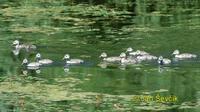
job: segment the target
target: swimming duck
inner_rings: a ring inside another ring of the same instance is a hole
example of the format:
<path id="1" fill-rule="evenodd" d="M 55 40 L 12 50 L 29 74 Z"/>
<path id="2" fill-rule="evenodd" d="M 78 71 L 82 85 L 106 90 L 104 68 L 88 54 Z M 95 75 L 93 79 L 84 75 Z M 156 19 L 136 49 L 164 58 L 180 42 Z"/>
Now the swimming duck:
<path id="1" fill-rule="evenodd" d="M 69 54 L 65 54 L 63 58 L 64 59 L 66 64 L 80 64 L 84 62 L 83 60 L 79 59 L 70 59 L 70 55 Z"/>
<path id="2" fill-rule="evenodd" d="M 127 51 L 128 55 L 132 56 L 145 55 L 150 54 L 144 51 L 138 50 L 137 50 L 133 52 L 133 50 L 130 46 L 128 49 L 127 47 L 126 53 Z"/>
<path id="3" fill-rule="evenodd" d="M 163 56 L 159 56 L 158 61 L 157 60 L 158 64 L 162 65 L 166 65 L 171 63 L 171 60 L 166 58 L 163 58 Z"/>
<path id="4" fill-rule="evenodd" d="M 120 58 L 121 58 L 121 62 L 120 60 L 121 64 L 134 64 L 138 62 L 133 58 L 126 58 L 126 54 L 125 53 L 121 53 Z"/>
<path id="5" fill-rule="evenodd" d="M 120 56 L 107 57 L 107 54 L 104 52 L 98 57 L 103 58 L 103 61 L 112 63 L 115 62 L 120 62 L 121 61 L 121 57 L 124 57 L 121 55 L 125 55 L 122 53 L 121 52 Z"/>
<path id="6" fill-rule="evenodd" d="M 180 59 L 185 59 L 196 58 L 197 56 L 198 55 L 187 53 L 182 53 L 181 55 L 179 50 L 173 50 L 175 51 L 171 54 L 175 56 L 175 58 Z"/>
<path id="7" fill-rule="evenodd" d="M 40 65 L 40 63 L 36 62 L 34 62 L 28 63 L 28 60 L 25 58 L 22 63 L 22 65 L 26 66 L 28 70 L 29 69 L 39 69 Z"/>
<path id="8" fill-rule="evenodd" d="M 37 47 L 35 45 L 27 44 L 20 44 L 19 40 L 15 40 L 15 42 L 14 40 L 12 44 L 15 48 L 16 49 L 23 49 L 23 48 L 27 50 L 27 51 L 31 50 L 35 50 Z"/>
<path id="9" fill-rule="evenodd" d="M 156 60 L 157 58 L 158 57 L 148 54 L 144 55 L 140 55 L 136 57 L 137 61 L 141 62 L 142 61 L 147 61 Z"/>
<path id="10" fill-rule="evenodd" d="M 37 53 L 35 59 L 36 57 L 37 62 L 41 64 L 39 65 L 45 65 L 54 63 L 53 62 L 53 61 L 49 59 L 43 59 L 41 58 L 41 54 L 39 53 Z"/>

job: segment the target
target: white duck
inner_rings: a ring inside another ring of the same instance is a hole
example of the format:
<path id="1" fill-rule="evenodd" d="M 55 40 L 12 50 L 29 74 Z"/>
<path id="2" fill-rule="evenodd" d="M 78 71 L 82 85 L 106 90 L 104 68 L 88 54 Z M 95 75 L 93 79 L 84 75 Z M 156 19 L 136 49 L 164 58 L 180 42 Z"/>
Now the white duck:
<path id="1" fill-rule="evenodd" d="M 171 60 L 166 58 L 164 58 L 161 56 L 159 56 L 158 61 L 157 60 L 158 64 L 162 65 L 166 65 L 171 64 Z"/>
<path id="2" fill-rule="evenodd" d="M 123 55 L 121 52 L 120 56 L 117 56 L 107 57 L 107 54 L 104 52 L 98 57 L 103 58 L 103 61 L 111 63 L 118 62 L 122 61 L 121 60 L 121 55 Z"/>
<path id="3" fill-rule="evenodd" d="M 125 53 L 121 53 L 120 58 L 121 58 L 121 62 L 120 60 L 121 64 L 125 65 L 130 64 L 136 64 L 138 62 L 133 58 L 126 58 L 126 54 Z"/>
<path id="4" fill-rule="evenodd" d="M 84 62 L 83 60 L 79 59 L 70 59 L 70 55 L 69 54 L 65 54 L 63 58 L 64 59 L 66 64 L 80 64 Z"/>
<path id="5" fill-rule="evenodd" d="M 39 65 L 45 65 L 52 64 L 54 62 L 52 60 L 48 59 L 43 59 L 41 58 L 41 54 L 39 53 L 37 53 L 35 59 L 36 57 L 37 62 L 41 64 Z"/>
<path id="6" fill-rule="evenodd" d="M 20 44 L 19 40 L 15 40 L 15 42 L 14 40 L 12 44 L 15 48 L 16 49 L 23 49 L 23 48 L 27 50 L 27 51 L 30 50 L 35 50 L 37 47 L 35 45 L 29 44 Z"/>
<path id="7" fill-rule="evenodd" d="M 126 53 L 127 51 L 128 55 L 132 56 L 145 55 L 150 54 L 144 51 L 139 50 L 133 51 L 133 50 L 130 46 L 128 49 L 127 47 Z"/>
<path id="8" fill-rule="evenodd" d="M 22 65 L 26 66 L 28 70 L 29 69 L 39 69 L 40 65 L 40 63 L 36 62 L 34 62 L 28 63 L 28 60 L 25 58 L 22 63 Z"/>
<path id="9" fill-rule="evenodd" d="M 180 51 L 178 50 L 173 50 L 175 51 L 171 54 L 174 55 L 176 59 L 185 59 L 196 58 L 198 56 L 196 54 L 184 53 L 180 54 Z"/>

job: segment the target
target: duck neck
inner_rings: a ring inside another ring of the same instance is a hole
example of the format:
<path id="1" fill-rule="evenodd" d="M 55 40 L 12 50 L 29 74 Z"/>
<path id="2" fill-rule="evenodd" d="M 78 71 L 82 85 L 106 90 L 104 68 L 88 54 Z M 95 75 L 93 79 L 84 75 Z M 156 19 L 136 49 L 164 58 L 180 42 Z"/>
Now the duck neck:
<path id="1" fill-rule="evenodd" d="M 41 58 L 36 58 L 36 60 L 38 63 L 40 59 L 41 61 Z"/>
<path id="2" fill-rule="evenodd" d="M 27 66 L 29 64 L 27 63 L 22 63 L 23 66 Z"/>
<path id="3" fill-rule="evenodd" d="M 124 63 L 125 61 L 125 57 L 121 58 L 121 63 Z"/>
<path id="4" fill-rule="evenodd" d="M 162 65 L 164 64 L 163 60 L 159 60 L 159 64 Z"/>
<path id="5" fill-rule="evenodd" d="M 68 58 L 66 58 L 64 59 L 65 63 L 69 63 L 67 62 L 70 61 L 70 59 Z"/>

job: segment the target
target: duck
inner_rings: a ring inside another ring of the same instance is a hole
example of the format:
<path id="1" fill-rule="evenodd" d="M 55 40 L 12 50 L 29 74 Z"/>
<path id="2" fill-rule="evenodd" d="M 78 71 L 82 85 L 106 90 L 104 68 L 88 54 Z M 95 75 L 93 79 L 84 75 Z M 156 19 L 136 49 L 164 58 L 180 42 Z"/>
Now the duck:
<path id="1" fill-rule="evenodd" d="M 128 47 L 130 48 L 127 48 L 126 53 L 127 51 L 128 55 L 133 56 L 144 55 L 148 55 L 150 53 L 143 51 L 139 50 L 133 51 L 132 47 Z"/>
<path id="2" fill-rule="evenodd" d="M 159 59 L 157 57 L 149 54 L 145 54 L 147 55 L 140 55 L 136 57 L 136 58 L 138 62 L 145 61 L 149 61 Z"/>
<path id="3" fill-rule="evenodd" d="M 100 53 L 102 54 L 98 57 L 103 58 L 103 61 L 111 63 L 118 62 L 122 61 L 121 60 L 121 57 L 124 57 L 121 55 L 125 55 L 122 53 L 121 52 L 120 56 L 117 56 L 107 57 L 107 55 L 104 51 L 103 53 Z"/>
<path id="4" fill-rule="evenodd" d="M 184 53 L 183 52 L 181 55 L 179 50 L 174 50 L 172 54 L 172 56 L 173 54 L 175 58 L 178 59 L 186 59 L 197 58 L 197 55 L 196 54 Z"/>
<path id="5" fill-rule="evenodd" d="M 34 50 L 38 48 L 34 45 L 30 44 L 20 44 L 20 41 L 18 40 L 14 40 L 16 41 L 13 41 L 12 45 L 13 45 L 15 49 L 26 49 L 27 51 L 32 50 Z"/>
<path id="6" fill-rule="evenodd" d="M 73 64 L 79 64 L 84 63 L 84 60 L 80 59 L 70 59 L 70 55 L 69 54 L 65 54 L 63 58 L 64 61 L 65 59 L 65 63 L 68 64 L 72 65 Z"/>
<path id="7" fill-rule="evenodd" d="M 41 54 L 39 53 L 37 53 L 35 57 L 37 62 L 41 65 L 46 65 L 54 63 L 53 62 L 51 59 L 43 59 L 41 58 Z"/>
<path id="8" fill-rule="evenodd" d="M 167 58 L 163 58 L 163 56 L 159 56 L 158 61 L 157 61 L 159 65 L 166 65 L 171 64 L 171 60 Z"/>
<path id="9" fill-rule="evenodd" d="M 121 62 L 120 60 L 121 64 L 136 64 L 137 63 L 136 59 L 132 58 L 127 58 L 125 53 L 121 53 L 120 58 L 121 58 Z"/>
<path id="10" fill-rule="evenodd" d="M 40 67 L 40 63 L 36 62 L 32 62 L 28 63 L 28 60 L 25 58 L 22 63 L 22 65 L 26 66 L 28 70 L 29 69 L 39 69 Z"/>

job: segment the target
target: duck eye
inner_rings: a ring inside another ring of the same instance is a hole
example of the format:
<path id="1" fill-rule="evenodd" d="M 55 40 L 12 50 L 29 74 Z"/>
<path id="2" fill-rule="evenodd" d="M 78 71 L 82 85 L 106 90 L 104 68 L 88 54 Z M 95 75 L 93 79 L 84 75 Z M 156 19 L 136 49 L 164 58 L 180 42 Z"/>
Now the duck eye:
<path id="1" fill-rule="evenodd" d="M 69 59 L 69 55 L 65 55 L 66 60 L 68 57 Z"/>
<path id="2" fill-rule="evenodd" d="M 25 59 L 24 58 L 23 63 L 26 63 L 29 62 Z"/>

